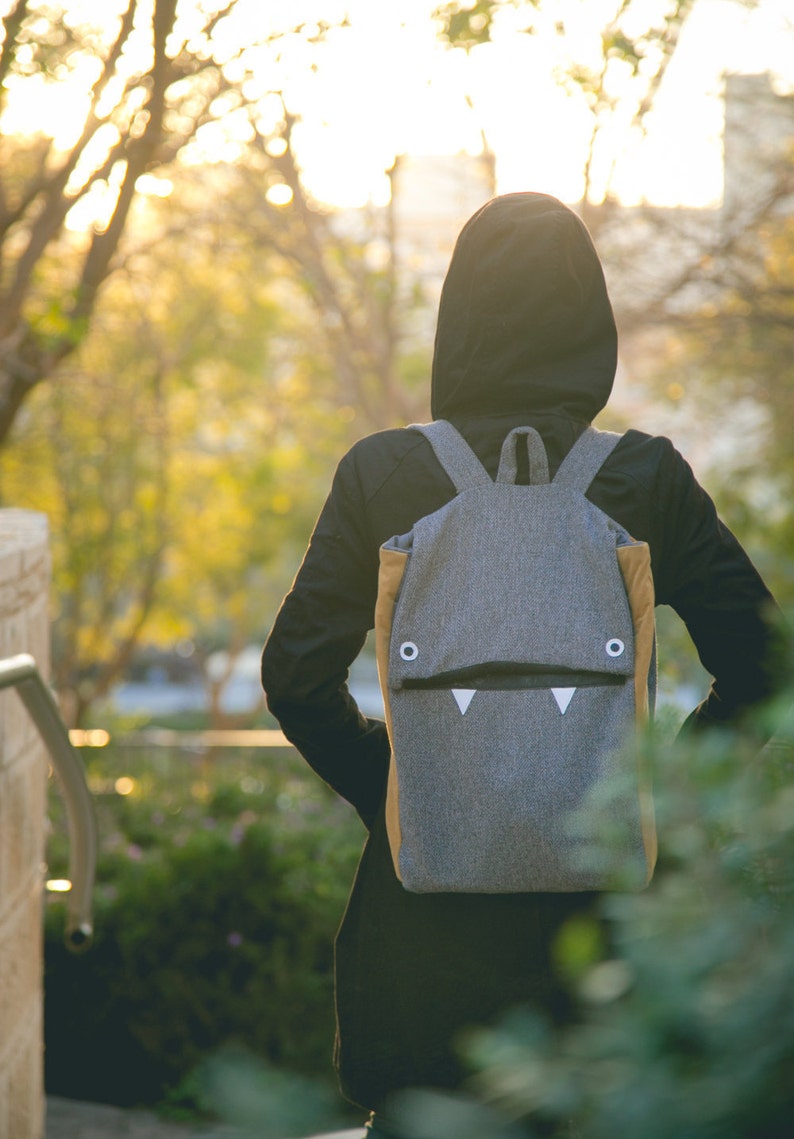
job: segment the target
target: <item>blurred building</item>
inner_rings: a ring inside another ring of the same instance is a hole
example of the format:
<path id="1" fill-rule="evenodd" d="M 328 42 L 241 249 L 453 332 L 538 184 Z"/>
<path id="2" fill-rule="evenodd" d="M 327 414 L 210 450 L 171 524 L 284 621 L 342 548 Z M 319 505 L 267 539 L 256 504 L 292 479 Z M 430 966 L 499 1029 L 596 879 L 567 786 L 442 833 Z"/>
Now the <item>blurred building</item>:
<path id="1" fill-rule="evenodd" d="M 768 74 L 731 74 L 726 77 L 725 95 L 724 167 L 723 217 L 725 221 L 752 220 L 753 211 L 766 203 L 777 213 L 794 214 L 794 182 L 791 175 L 794 164 L 794 94 L 782 95 L 775 92 Z M 788 178 L 782 175 L 787 168 Z"/>
<path id="2" fill-rule="evenodd" d="M 495 194 L 495 159 L 489 151 L 475 156 L 463 153 L 454 155 L 406 155 L 398 157 L 390 173 L 391 186 L 390 225 L 396 270 L 403 279 L 419 283 L 431 307 L 435 309 L 457 235 L 468 218 Z"/>
<path id="3" fill-rule="evenodd" d="M 404 155 L 397 158 L 390 172 L 391 192 L 387 222 L 395 276 L 402 299 L 403 321 L 402 336 L 409 346 L 429 346 L 433 340 L 439 297 L 457 235 L 468 218 L 495 194 L 495 159 L 488 151 L 478 155 Z"/>
<path id="4" fill-rule="evenodd" d="M 662 400 L 643 380 L 654 372 L 657 360 L 668 359 L 677 322 L 697 310 L 718 312 L 731 288 L 752 286 L 752 273 L 759 274 L 758 248 L 759 232 L 775 233 L 794 215 L 794 95 L 777 93 L 768 74 L 726 75 L 723 145 L 723 201 L 711 208 L 641 206 L 628 208 L 611 201 L 587 212 L 601 253 L 620 331 L 620 363 L 613 405 L 638 427 L 672 434 L 689 459 L 701 466 L 714 460 L 715 440 L 675 406 L 684 389 L 680 376 L 670 375 L 670 390 L 680 393 L 671 401 Z M 759 436 L 758 407 L 748 404 L 742 413 L 734 408 L 730 425 L 747 446 Z"/>
<path id="5" fill-rule="evenodd" d="M 623 207 L 612 201 L 588 210 L 588 222 L 592 225 L 607 268 L 611 294 L 627 331 L 650 314 L 656 322 L 720 297 L 726 260 L 736 256 L 742 245 L 762 223 L 780 225 L 782 217 L 794 215 L 794 95 L 780 95 L 773 89 L 768 74 L 725 76 L 725 123 L 723 137 L 723 192 L 721 204 L 711 208 L 649 206 Z"/>

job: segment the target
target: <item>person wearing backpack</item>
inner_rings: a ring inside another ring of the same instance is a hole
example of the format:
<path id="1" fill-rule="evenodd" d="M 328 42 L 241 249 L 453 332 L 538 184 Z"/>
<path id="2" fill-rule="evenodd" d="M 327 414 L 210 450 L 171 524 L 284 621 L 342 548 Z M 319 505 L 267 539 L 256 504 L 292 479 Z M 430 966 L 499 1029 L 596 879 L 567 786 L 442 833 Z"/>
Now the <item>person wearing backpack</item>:
<path id="1" fill-rule="evenodd" d="M 320 777 L 356 808 L 369 833 L 336 943 L 337 1070 L 344 1096 L 373 1115 L 371 1137 L 399 1135 L 388 1123 L 391 1096 L 407 1088 L 455 1089 L 466 1075 L 455 1047 L 462 1029 L 491 1023 L 512 1006 L 530 1005 L 558 1023 L 572 1013 L 552 961 L 554 938 L 568 918 L 593 909 L 600 893 L 597 878 L 546 874 L 550 853 L 542 852 L 527 881 L 488 867 L 470 879 L 446 868 L 445 854 L 454 844 L 445 802 L 472 778 L 454 771 L 422 780 L 437 755 L 454 767 L 441 742 L 420 755 L 416 787 L 400 752 L 422 750 L 424 708 L 442 707 L 457 741 L 487 713 L 493 742 L 483 761 L 487 780 L 468 797 L 489 811 L 488 780 L 501 781 L 499 739 L 512 726 L 512 707 L 534 701 L 566 732 L 573 732 L 579 709 L 601 699 L 608 687 L 634 693 L 631 706 L 651 703 L 656 663 L 632 599 L 618 598 L 597 618 L 583 656 L 565 657 L 558 623 L 541 617 L 550 604 L 536 600 L 525 632 L 520 604 L 508 621 L 520 631 L 491 652 L 482 644 L 499 620 L 499 607 L 483 622 L 476 611 L 490 596 L 487 566 L 465 597 L 471 620 L 460 619 L 464 661 L 448 650 L 445 600 L 433 618 L 399 611 L 411 589 L 408 577 L 389 592 L 382 575 L 387 561 L 417 559 L 428 530 L 451 515 L 455 498 L 491 493 L 479 471 L 510 486 L 501 492 L 531 513 L 535 502 L 566 494 L 612 549 L 632 546 L 645 563 L 644 606 L 669 605 L 680 615 L 712 680 L 709 693 L 688 719 L 691 727 L 736 723 L 773 689 L 774 603 L 760 576 L 671 441 L 635 430 L 608 439 L 588 427 L 610 399 L 617 361 L 617 335 L 603 272 L 589 233 L 576 213 L 547 194 L 521 193 L 494 198 L 471 217 L 458 238 L 440 300 L 431 383 L 432 420 L 451 422 L 450 439 L 468 473 L 459 477 L 439 435 L 448 428 L 397 428 L 360 439 L 342 459 L 297 577 L 277 616 L 263 653 L 262 678 L 269 706 L 288 738 Z M 380 630 L 379 663 L 391 725 L 362 715 L 346 687 L 348 670 L 385 608 L 392 625 Z M 634 845 L 643 848 L 646 881 L 654 864 L 647 820 L 639 808 Z M 525 862 L 512 819 L 498 844 L 512 861 Z M 476 861 L 493 828 L 490 821 L 466 847 Z M 436 851 L 443 870 L 422 878 L 427 850 Z M 521 549 L 537 540 L 531 533 L 518 543 L 516 582 L 523 585 Z M 527 659 L 515 656 L 525 641 L 533 643 Z M 408 849 L 415 820 L 420 846 Z M 411 591 L 423 602 L 424 578 Z M 408 712 L 397 713 L 398 689 Z"/>

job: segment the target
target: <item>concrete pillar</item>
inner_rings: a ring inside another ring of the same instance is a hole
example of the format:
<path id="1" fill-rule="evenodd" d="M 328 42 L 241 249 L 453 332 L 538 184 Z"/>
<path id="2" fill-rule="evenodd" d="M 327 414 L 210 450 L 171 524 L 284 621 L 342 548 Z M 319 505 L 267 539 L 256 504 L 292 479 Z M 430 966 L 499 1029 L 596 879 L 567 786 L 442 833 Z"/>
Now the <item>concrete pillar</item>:
<path id="1" fill-rule="evenodd" d="M 0 1139 L 42 1139 L 44 1132 L 43 1050 L 42 872 L 46 802 L 47 756 L 31 718 L 14 690 L 0 691 Z M 50 567 L 46 516 L 24 510 L 0 510 L 0 659 L 30 652 L 45 679 L 49 672 L 49 591 Z"/>

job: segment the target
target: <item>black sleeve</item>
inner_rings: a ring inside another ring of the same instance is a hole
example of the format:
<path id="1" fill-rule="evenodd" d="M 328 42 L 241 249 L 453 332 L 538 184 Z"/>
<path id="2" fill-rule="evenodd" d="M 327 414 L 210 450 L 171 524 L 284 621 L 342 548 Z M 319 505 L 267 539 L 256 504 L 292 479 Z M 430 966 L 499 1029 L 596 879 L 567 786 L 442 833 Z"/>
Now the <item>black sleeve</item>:
<path id="1" fill-rule="evenodd" d="M 684 458 L 667 442 L 667 450 L 659 471 L 663 557 L 655 573 L 658 600 L 671 605 L 684 621 L 702 663 L 713 679 L 709 694 L 690 717 L 689 726 L 735 723 L 774 693 L 781 631 L 779 613 L 770 593 L 742 546 L 719 518 L 712 499 L 698 483 Z"/>
<path id="2" fill-rule="evenodd" d="M 351 452 L 339 464 L 328 499 L 321 513 L 297 577 L 278 614 L 263 653 L 262 679 L 269 707 L 289 739 L 319 775 L 354 806 L 367 826 L 371 825 L 385 790 L 390 748 L 384 722 L 364 717 L 347 689 L 348 668 L 361 649 L 373 621 L 377 587 L 378 549 L 367 531 L 363 498 Z"/>

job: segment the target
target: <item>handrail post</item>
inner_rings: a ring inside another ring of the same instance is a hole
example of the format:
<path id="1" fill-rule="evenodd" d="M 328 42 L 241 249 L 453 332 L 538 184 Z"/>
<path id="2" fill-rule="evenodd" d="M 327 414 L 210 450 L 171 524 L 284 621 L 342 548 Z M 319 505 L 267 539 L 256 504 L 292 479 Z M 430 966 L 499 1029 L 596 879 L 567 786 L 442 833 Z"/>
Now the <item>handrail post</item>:
<path id="1" fill-rule="evenodd" d="M 97 855 L 97 830 L 92 797 L 87 785 L 81 757 L 72 745 L 54 698 L 38 671 L 34 657 L 28 654 L 21 654 L 0 661 L 0 689 L 15 686 L 48 750 L 64 796 L 70 842 L 70 878 L 72 885 L 67 904 L 66 944 L 74 951 L 87 948 L 93 937 L 93 900 Z"/>

